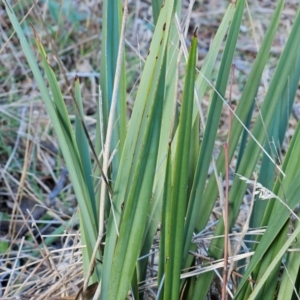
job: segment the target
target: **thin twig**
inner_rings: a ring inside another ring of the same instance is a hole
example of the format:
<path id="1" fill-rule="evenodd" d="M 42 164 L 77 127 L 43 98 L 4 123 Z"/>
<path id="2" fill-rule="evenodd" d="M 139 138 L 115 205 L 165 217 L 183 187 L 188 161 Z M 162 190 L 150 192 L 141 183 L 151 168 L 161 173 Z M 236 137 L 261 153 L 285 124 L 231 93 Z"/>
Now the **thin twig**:
<path id="1" fill-rule="evenodd" d="M 224 219 L 224 268 L 223 275 L 222 296 L 222 300 L 226 300 L 227 298 L 226 285 L 227 287 L 227 276 L 228 272 L 227 271 L 228 260 L 229 232 L 229 152 L 228 154 L 229 148 L 230 138 L 232 121 L 233 117 L 232 110 L 229 111 L 228 128 L 228 134 L 227 141 L 224 145 L 225 162 L 226 182 L 225 200 Z M 234 70 L 234 65 L 232 65 L 231 76 L 231 80 L 229 96 L 229 104 L 231 107 L 231 100 L 233 80 Z"/>
<path id="2" fill-rule="evenodd" d="M 99 214 L 99 226 L 98 237 L 94 248 L 89 267 L 88 274 L 92 274 L 93 267 L 95 262 L 96 255 L 104 234 L 104 219 L 105 203 L 105 199 L 106 189 L 107 185 L 104 178 L 107 178 L 107 172 L 109 164 L 110 152 L 110 148 L 112 136 L 114 120 L 115 113 L 118 95 L 123 56 L 124 52 L 125 36 L 125 27 L 128 14 L 128 0 L 125 0 L 123 10 L 123 14 L 119 45 L 115 76 L 114 80 L 114 84 L 112 96 L 112 100 L 109 117 L 105 143 L 103 155 L 103 170 L 104 176 L 101 185 L 100 205 Z M 83 289 L 83 294 L 85 294 L 89 278 L 89 276 L 87 276 L 84 282 Z M 112 206 L 112 213 L 113 211 L 113 204 Z M 115 229 L 118 231 L 118 228 Z"/>
<path id="3" fill-rule="evenodd" d="M 226 180 L 225 203 L 224 201 L 224 268 L 223 275 L 222 296 L 222 300 L 226 300 L 227 298 L 226 288 L 227 284 L 227 274 L 228 254 L 228 242 L 229 236 L 228 238 L 229 230 L 228 225 L 229 219 L 228 221 L 229 210 L 228 212 L 229 201 L 228 196 L 229 198 L 229 180 L 228 151 L 228 142 L 226 142 L 223 147 L 224 147 L 225 159 Z"/>
<path id="4" fill-rule="evenodd" d="M 128 12 L 128 0 L 125 0 L 123 10 L 123 14 L 119 45 L 118 52 L 114 82 L 110 112 L 109 116 L 107 129 L 106 138 L 104 146 L 103 159 L 103 172 L 107 178 L 107 172 L 109 164 L 110 152 L 111 141 L 113 132 L 113 127 L 118 96 L 120 79 L 121 79 L 122 61 L 124 52 L 125 38 L 125 28 Z M 106 185 L 104 181 L 102 181 L 101 188 L 100 202 L 99 219 L 99 235 L 102 240 L 104 229 L 104 215 L 105 203 Z"/>

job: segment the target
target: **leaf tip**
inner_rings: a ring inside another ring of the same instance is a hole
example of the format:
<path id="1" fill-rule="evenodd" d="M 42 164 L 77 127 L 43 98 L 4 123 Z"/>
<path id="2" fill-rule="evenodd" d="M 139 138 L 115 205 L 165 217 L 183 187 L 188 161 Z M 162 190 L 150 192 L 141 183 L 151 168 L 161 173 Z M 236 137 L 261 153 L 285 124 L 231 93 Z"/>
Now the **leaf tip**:
<path id="1" fill-rule="evenodd" d="M 197 37 L 198 25 L 195 29 L 193 35 L 195 39 Z"/>
<path id="2" fill-rule="evenodd" d="M 30 25 L 33 31 L 35 39 L 39 42 L 40 42 L 40 40 L 34 27 L 32 23 L 30 23 Z"/>

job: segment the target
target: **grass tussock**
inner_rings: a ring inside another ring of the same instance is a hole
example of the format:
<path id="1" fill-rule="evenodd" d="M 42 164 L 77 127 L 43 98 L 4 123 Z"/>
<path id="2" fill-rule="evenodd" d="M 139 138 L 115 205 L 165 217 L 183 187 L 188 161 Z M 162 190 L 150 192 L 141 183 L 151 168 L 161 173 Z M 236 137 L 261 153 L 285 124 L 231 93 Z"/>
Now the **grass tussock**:
<path id="1" fill-rule="evenodd" d="M 299 186 L 299 94 L 298 85 L 300 73 L 298 4 L 294 1 L 213 1 L 122 1 L 93 3 L 74 1 L 38 3 L 23 1 L 13 4 L 6 0 L 1 7 L 0 82 L 0 299 L 7 299 L 214 299 L 292 299 L 299 295 L 298 282 L 300 261 L 297 255 L 300 229 L 298 212 Z"/>

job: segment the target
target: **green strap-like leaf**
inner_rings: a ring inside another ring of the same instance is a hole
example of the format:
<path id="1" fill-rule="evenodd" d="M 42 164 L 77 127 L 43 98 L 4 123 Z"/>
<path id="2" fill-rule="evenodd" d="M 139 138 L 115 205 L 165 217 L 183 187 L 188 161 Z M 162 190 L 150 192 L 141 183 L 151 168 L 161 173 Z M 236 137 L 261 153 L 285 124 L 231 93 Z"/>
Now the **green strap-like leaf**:
<path id="1" fill-rule="evenodd" d="M 158 286 L 162 288 L 160 288 L 160 292 L 159 299 L 163 299 L 163 293 L 164 295 L 163 283 L 165 274 L 166 266 L 166 261 L 167 253 L 170 253 L 170 249 L 168 248 L 169 244 L 167 238 L 169 237 L 170 233 L 171 208 L 171 194 L 172 178 L 171 151 L 171 147 L 169 146 L 165 176 L 164 194 L 163 197 L 161 225 L 160 232 L 161 230 L 160 247 L 159 258 L 158 281 Z"/>
<path id="2" fill-rule="evenodd" d="M 195 75 L 195 71 L 197 52 L 197 38 L 194 36 L 192 43 L 187 66 L 184 88 L 182 104 L 180 112 L 180 117 L 178 131 L 178 137 L 177 141 L 174 165 L 174 171 L 172 180 L 171 201 L 171 207 L 170 228 L 168 228 L 168 232 L 166 250 L 166 270 L 164 294 L 164 299 L 177 299 L 179 296 L 180 278 L 182 257 L 183 245 L 184 218 L 185 216 L 187 203 L 186 203 L 188 188 L 188 174 L 190 147 L 190 142 L 192 126 L 192 118 L 194 94 Z"/>
<path id="3" fill-rule="evenodd" d="M 157 91 L 149 116 L 144 116 L 147 120 L 147 126 L 143 138 L 137 163 L 134 172 L 134 176 L 130 187 L 127 201 L 123 204 L 125 205 L 124 214 L 120 229 L 120 234 L 117 243 L 113 261 L 109 285 L 108 296 L 108 300 L 120 299 L 124 299 L 128 292 L 135 267 L 140 251 L 147 218 L 148 209 L 151 197 L 155 173 L 160 133 L 163 105 L 165 82 L 166 60 L 162 68 Z"/>
<path id="4" fill-rule="evenodd" d="M 123 150 L 118 173 L 116 180 L 113 201 L 113 207 L 108 222 L 107 229 L 103 271 L 101 298 L 108 299 L 108 287 L 109 283 L 113 257 L 115 250 L 118 229 L 122 213 L 122 203 L 126 204 L 130 189 L 132 185 L 133 179 L 143 143 L 144 136 L 146 132 L 148 121 L 157 90 L 166 49 L 168 42 L 169 31 L 174 9 L 174 0 L 167 0 L 161 9 L 160 13 L 151 44 L 148 57 L 145 64 L 132 115 L 129 123 L 128 130 Z"/>

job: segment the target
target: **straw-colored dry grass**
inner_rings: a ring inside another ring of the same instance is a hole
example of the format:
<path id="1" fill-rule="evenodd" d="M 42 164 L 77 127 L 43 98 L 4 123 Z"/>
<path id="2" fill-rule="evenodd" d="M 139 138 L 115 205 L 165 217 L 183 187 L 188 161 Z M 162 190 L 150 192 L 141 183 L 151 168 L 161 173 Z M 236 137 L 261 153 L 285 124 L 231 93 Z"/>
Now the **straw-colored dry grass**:
<path id="1" fill-rule="evenodd" d="M 1 7 L 0 93 L 0 122 L 1 126 L 0 139 L 0 256 L 0 299 L 54 299 L 66 296 L 76 295 L 82 284 L 81 246 L 78 228 L 76 201 L 64 170 L 64 163 L 42 100 L 32 77 L 17 39 L 14 35 L 3 7 Z M 34 6 L 32 1 L 19 1 L 15 8 L 20 20 L 24 17 L 25 30 L 29 39 L 33 41 L 33 33 L 28 23 L 33 25 L 49 53 L 50 63 L 56 72 L 72 116 L 70 89 L 60 72 L 56 61 L 56 52 L 63 63 L 71 83 L 76 72 L 80 78 L 87 124 L 93 138 L 94 132 L 96 104 L 98 97 L 101 19 L 101 6 L 98 1 L 74 2 L 62 12 L 56 10 L 58 22 L 54 20 L 48 6 L 39 5 Z M 242 28 L 234 61 L 235 65 L 232 102 L 238 101 L 242 86 L 246 79 L 274 8 L 274 1 L 263 0 L 249 3 L 248 12 L 244 16 L 244 24 Z M 132 107 L 138 81 L 151 38 L 152 32 L 150 1 L 130 1 L 130 14 L 127 26 L 126 49 L 128 87 L 128 111 Z M 186 20 L 189 2 L 185 1 L 183 24 L 190 24 L 187 28 L 188 36 L 198 25 L 199 47 L 199 67 L 208 50 L 227 5 L 226 1 L 206 0 L 208 1 L 196 1 L 190 19 Z M 296 9 L 297 1 L 289 0 L 285 7 L 279 32 L 272 48 L 269 65 L 264 74 L 264 83 L 258 92 L 257 103 L 261 101 L 287 37 Z M 147 290 L 148 299 L 155 299 L 156 254 L 159 234 L 153 244 L 153 253 L 149 260 L 149 281 L 140 285 L 141 290 Z M 252 197 L 250 193 L 243 210 L 232 239 L 239 243 L 243 234 Z M 211 228 L 194 238 L 202 253 L 196 257 L 200 261 L 206 258 L 205 245 L 211 237 Z M 219 129 L 219 144 L 223 142 L 227 129 L 228 111 L 224 108 L 223 121 Z M 206 270 L 195 269 L 183 272 L 183 276 L 193 276 Z M 211 225 L 223 211 L 216 206 L 211 219 Z M 207 269 L 217 269 L 223 266 L 222 261 L 213 261 Z M 291 137 L 296 123 L 295 119 L 291 119 L 287 139 Z M 232 262 L 252 255 L 248 253 L 243 257 L 233 254 Z M 294 111 L 295 117 L 299 117 L 299 108 L 296 103 Z M 211 290 L 212 295 L 219 292 L 217 284 Z M 51 51 L 50 35 L 56 49 Z M 208 105 L 208 98 L 203 100 L 204 110 Z M 250 234 L 262 234 L 264 230 L 258 230 Z M 48 1 L 49 5 L 56 2 Z M 43 26 L 47 26 L 47 32 Z"/>

